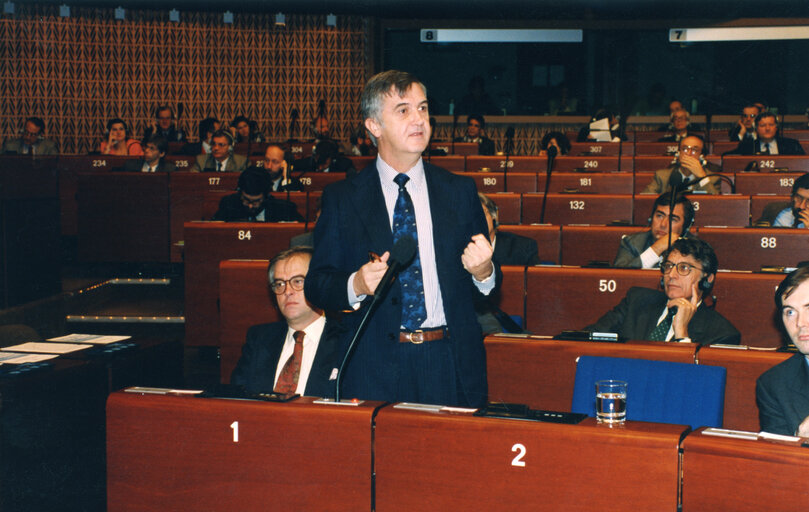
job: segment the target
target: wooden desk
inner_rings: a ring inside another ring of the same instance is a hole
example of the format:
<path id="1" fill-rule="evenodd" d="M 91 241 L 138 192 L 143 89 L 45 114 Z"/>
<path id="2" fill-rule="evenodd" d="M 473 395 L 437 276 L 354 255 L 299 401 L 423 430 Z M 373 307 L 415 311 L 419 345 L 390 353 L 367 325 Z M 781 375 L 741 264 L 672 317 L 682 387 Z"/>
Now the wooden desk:
<path id="1" fill-rule="evenodd" d="M 649 230 L 649 226 L 562 226 L 561 256 L 560 263 L 566 265 L 586 265 L 593 261 L 603 261 L 611 265 L 617 254 L 623 236 Z"/>
<path id="2" fill-rule="evenodd" d="M 742 195 L 716 195 L 690 194 L 688 197 L 695 209 L 695 217 L 694 226 L 734 226 L 745 227 L 750 224 L 750 197 Z M 633 224 L 646 224 L 657 194 L 642 194 L 634 197 L 634 211 Z"/>
<path id="3" fill-rule="evenodd" d="M 529 331 L 553 335 L 567 329 L 580 329 L 598 320 L 601 316 L 619 303 L 631 286 L 640 286 L 657 289 L 660 278 L 660 270 L 622 269 L 598 269 L 542 267 L 528 267 L 526 278 L 526 327 Z"/>
<path id="4" fill-rule="evenodd" d="M 185 292 L 186 346 L 219 346 L 219 263 L 224 260 L 239 258 L 249 259 L 260 258 L 270 258 L 282 250 L 288 248 L 291 237 L 304 232 L 304 223 L 242 223 L 196 222 L 185 224 Z"/>
<path id="5" fill-rule="evenodd" d="M 109 511 L 178 510 L 210 510 L 214 508 L 245 511 L 284 510 L 316 510 L 320 511 L 369 510 L 371 505 L 372 436 L 371 421 L 379 402 L 367 402 L 357 407 L 316 405 L 310 397 L 282 403 L 139 394 L 120 392 L 111 395 L 107 403 L 107 439 L 108 507 Z"/>
<path id="6" fill-rule="evenodd" d="M 299 177 L 306 190 L 311 190 L 322 191 L 328 184 L 345 179 L 346 177 L 345 173 L 333 173 L 311 172 Z M 293 172 L 293 175 L 297 176 L 298 175 Z"/>
<path id="7" fill-rule="evenodd" d="M 478 191 L 485 194 L 492 194 L 502 192 L 513 192 L 518 193 L 531 192 L 535 192 L 537 188 L 537 176 L 535 173 L 515 172 L 510 171 L 505 179 L 502 172 L 473 172 L 455 173 L 472 178 L 476 183 Z"/>
<path id="8" fill-rule="evenodd" d="M 800 261 L 807 259 L 806 254 L 809 247 L 809 233 L 799 229 L 777 228 L 703 228 L 698 229 L 699 238 L 709 243 L 713 248 L 719 260 L 720 268 L 759 271 L 763 265 L 794 266 Z"/>
<path id="9" fill-rule="evenodd" d="M 679 142 L 635 142 L 635 155 L 674 155 L 678 150 L 679 146 Z"/>
<path id="10" fill-rule="evenodd" d="M 678 443 L 687 427 L 628 421 L 622 429 L 597 425 L 592 417 L 577 425 L 573 425 L 480 418 L 465 414 L 431 413 L 402 410 L 386 407 L 376 417 L 375 442 L 376 510 L 380 512 L 425 510 L 454 510 L 506 510 L 510 511 L 607 510 L 619 511 L 674 510 L 677 505 L 678 477 Z"/>
<path id="11" fill-rule="evenodd" d="M 572 142 L 570 150 L 568 154 L 571 156 L 616 156 L 622 153 L 623 155 L 632 156 L 634 148 L 632 144 L 625 144 L 621 148 L 621 143 L 605 142 Z"/>
<path id="12" fill-rule="evenodd" d="M 631 172 L 632 168 L 627 169 L 622 165 L 619 170 L 619 157 L 615 156 L 559 156 L 554 161 L 553 171 L 558 172 L 572 172 L 576 171 L 585 172 L 615 172 L 620 170 Z M 539 173 L 543 174 L 546 172 L 546 168 L 542 168 Z M 622 164 L 626 163 L 627 159 L 625 159 Z"/>
<path id="13" fill-rule="evenodd" d="M 763 440 L 745 440 L 702 435 L 700 429 L 683 440 L 682 512 L 703 511 L 759 512 L 764 510 L 793 511 L 804 510 L 809 502 L 809 489 L 806 482 L 806 474 L 809 469 L 809 449 L 797 445 Z"/>
<path id="14" fill-rule="evenodd" d="M 78 259 L 85 262 L 155 262 L 166 263 L 170 261 L 169 188 L 169 173 L 154 173 L 95 172 L 78 174 Z"/>
<path id="15" fill-rule="evenodd" d="M 733 324 L 742 334 L 742 344 L 751 346 L 776 348 L 782 346 L 780 330 L 773 321 L 775 312 L 773 297 L 776 288 L 784 278 L 784 274 L 736 272 L 719 272 L 716 278 L 716 285 L 710 294 L 716 298 L 715 309 Z"/>
<path id="16" fill-rule="evenodd" d="M 539 258 L 541 262 L 560 263 L 560 227 L 548 225 L 533 225 L 529 224 L 517 225 L 502 225 L 497 229 L 531 238 L 537 241 Z"/>
<path id="17" fill-rule="evenodd" d="M 784 170 L 790 172 L 805 172 L 809 171 L 809 156 L 801 155 L 730 155 L 722 157 L 722 167 L 725 172 L 742 172 L 750 170 L 760 172 L 772 172 L 778 169 Z"/>
<path id="18" fill-rule="evenodd" d="M 577 358 L 582 355 L 647 359 L 687 363 L 694 363 L 695 345 L 657 342 L 635 342 L 619 343 L 567 341 L 547 339 L 506 337 L 494 335 L 485 339 L 489 388 L 489 400 L 529 404 L 532 408 L 565 411 L 570 410 L 572 401 Z"/>
<path id="19" fill-rule="evenodd" d="M 185 222 L 204 220 L 209 220 L 216 211 L 216 206 L 210 216 L 205 208 L 205 197 L 210 193 L 217 193 L 223 195 L 235 192 L 240 173 L 206 173 L 176 172 L 170 174 L 169 181 L 171 245 L 171 262 L 182 262 L 183 248 L 177 244 L 183 240 L 183 227 Z"/>
<path id="20" fill-rule="evenodd" d="M 513 192 L 497 192 L 486 194 L 495 204 L 498 210 L 498 221 L 499 225 L 508 224 L 516 225 L 521 223 L 521 202 L 522 198 L 521 194 Z"/>
<path id="21" fill-rule="evenodd" d="M 613 221 L 630 221 L 632 217 L 632 194 L 558 194 L 548 193 L 547 198 L 546 210 L 544 222 L 558 225 L 581 224 L 607 224 Z M 534 223 L 540 222 L 543 194 L 523 194 L 523 223 Z"/>
<path id="22" fill-rule="evenodd" d="M 430 150 L 440 150 L 445 151 L 447 155 L 478 155 L 479 147 L 478 143 L 466 142 L 453 142 L 450 141 L 446 142 L 430 142 Z"/>
<path id="23" fill-rule="evenodd" d="M 758 409 L 755 400 L 755 384 L 758 377 L 767 370 L 790 357 L 791 353 L 761 351 L 719 348 L 710 346 L 701 348 L 697 353 L 696 359 L 699 364 L 725 367 L 727 371 L 725 395 L 725 403 L 723 424 L 724 428 L 752 431 L 759 431 Z"/>
<path id="24" fill-rule="evenodd" d="M 578 193 L 597 194 L 633 194 L 634 175 L 630 172 L 600 173 L 582 173 L 560 172 L 551 174 L 549 193 L 559 193 L 573 191 Z M 546 174 L 540 173 L 538 177 L 537 192 L 545 191 Z"/>
<path id="25" fill-rule="evenodd" d="M 736 176 L 736 187 L 737 193 L 744 195 L 772 194 L 790 196 L 792 191 L 793 182 L 804 173 L 763 173 L 738 173 Z"/>
<path id="26" fill-rule="evenodd" d="M 466 156 L 455 154 L 457 155 L 423 157 L 423 161 L 442 168 L 451 172 L 464 172 L 466 169 Z"/>
<path id="27" fill-rule="evenodd" d="M 77 235 L 77 185 L 79 172 L 106 171 L 119 167 L 130 157 L 99 155 L 59 155 L 57 162 L 59 177 L 59 188 L 62 235 L 73 236 Z"/>
<path id="28" fill-rule="evenodd" d="M 544 172 L 547 165 L 547 161 L 546 157 L 532 156 L 510 156 L 508 160 L 508 165 L 509 173 L 531 173 Z M 482 171 L 485 167 L 490 172 L 501 174 L 506 165 L 506 161 L 505 156 L 481 156 L 471 155 L 466 157 L 466 171 L 471 172 L 477 172 Z"/>

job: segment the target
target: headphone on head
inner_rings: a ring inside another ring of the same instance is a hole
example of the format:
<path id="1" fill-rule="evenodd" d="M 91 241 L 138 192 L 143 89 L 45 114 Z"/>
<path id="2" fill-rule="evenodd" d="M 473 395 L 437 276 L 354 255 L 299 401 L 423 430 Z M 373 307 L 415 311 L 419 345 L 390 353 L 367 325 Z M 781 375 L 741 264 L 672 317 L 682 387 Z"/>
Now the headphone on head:
<path id="1" fill-rule="evenodd" d="M 701 291 L 703 295 L 707 293 L 711 290 L 713 286 L 713 282 L 708 280 L 708 275 L 704 275 L 699 281 L 697 286 L 700 292 Z M 665 289 L 664 277 L 666 276 L 661 276 L 660 281 L 660 287 Z"/>
<path id="2" fill-rule="evenodd" d="M 684 236 L 688 233 L 690 228 L 693 224 L 695 219 L 695 213 L 693 209 L 693 204 L 689 207 L 684 203 L 675 203 L 674 208 L 679 204 L 683 204 L 684 215 L 682 232 L 680 236 Z M 659 204 L 653 204 L 653 210 L 650 215 L 647 219 L 647 225 L 651 226 L 652 221 L 655 213 Z M 691 205 L 690 201 L 687 202 Z"/>

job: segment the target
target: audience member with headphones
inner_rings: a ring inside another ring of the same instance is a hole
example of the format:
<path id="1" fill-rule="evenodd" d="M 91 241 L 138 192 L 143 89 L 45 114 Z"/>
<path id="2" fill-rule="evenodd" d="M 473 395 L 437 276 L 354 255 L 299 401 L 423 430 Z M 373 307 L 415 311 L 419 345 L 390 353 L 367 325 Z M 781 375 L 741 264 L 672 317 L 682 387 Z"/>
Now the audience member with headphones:
<path id="1" fill-rule="evenodd" d="M 257 222 L 304 221 L 303 217 L 299 214 L 294 203 L 273 197 L 270 193 L 272 182 L 270 174 L 266 169 L 254 166 L 247 169 L 239 176 L 237 192 L 222 198 L 213 220 L 232 222 L 242 221 Z"/>
<path id="2" fill-rule="evenodd" d="M 734 326 L 711 307 L 706 306 L 704 299 L 709 295 L 714 283 L 718 266 L 716 255 L 708 243 L 694 238 L 682 238 L 672 243 L 671 249 L 663 253 L 661 268 L 661 290 L 638 287 L 630 288 L 621 302 L 592 325 L 583 329 L 592 332 L 614 332 L 627 339 L 640 340 L 690 342 L 702 344 L 740 344 L 740 334 Z"/>
<path id="3" fill-rule="evenodd" d="M 789 138 L 778 136 L 778 124 L 776 115 L 772 112 L 764 111 L 756 116 L 755 121 L 756 139 L 744 138 L 735 149 L 725 154 L 758 155 L 804 155 L 805 153 L 799 141 Z"/>
<path id="4" fill-rule="evenodd" d="M 670 194 L 666 193 L 657 197 L 653 205 L 651 214 L 648 220 L 649 230 L 623 236 L 613 266 L 624 268 L 658 268 L 662 260 L 661 256 L 668 248 L 669 239 L 668 234 L 671 226 L 672 242 L 682 237 L 690 236 L 689 228 L 693 225 L 695 212 L 692 203 L 685 195 L 678 195 L 675 199 L 674 210 L 670 218 Z"/>
<path id="5" fill-rule="evenodd" d="M 671 191 L 670 181 L 673 173 L 678 172 L 681 178 L 681 189 L 692 192 L 698 191 L 713 195 L 720 194 L 720 177 L 711 175 L 721 172 L 721 168 L 717 165 L 706 161 L 704 157 L 704 140 L 696 135 L 689 135 L 679 141 L 678 151 L 674 154 L 674 159 L 668 167 L 656 171 L 651 182 L 644 188 L 643 193 L 652 193 L 659 194 Z"/>
<path id="6" fill-rule="evenodd" d="M 43 120 L 37 117 L 30 117 L 25 120 L 23 129 L 18 138 L 9 139 L 5 141 L 2 147 L 2 154 L 6 154 L 13 155 L 18 154 L 39 156 L 54 155 L 58 155 L 58 150 L 56 144 L 51 140 L 44 137 L 45 128 L 45 124 Z"/>
<path id="7" fill-rule="evenodd" d="M 679 142 L 684 138 L 694 134 L 690 129 L 690 113 L 686 110 L 681 108 L 670 113 L 670 123 L 667 128 L 668 134 L 658 139 L 658 142 Z"/>
<path id="8" fill-rule="evenodd" d="M 247 166 L 247 157 L 233 153 L 234 145 L 234 140 L 232 135 L 226 130 L 218 130 L 211 136 L 211 153 L 197 155 L 195 161 L 191 167 L 191 172 L 242 172 Z"/>

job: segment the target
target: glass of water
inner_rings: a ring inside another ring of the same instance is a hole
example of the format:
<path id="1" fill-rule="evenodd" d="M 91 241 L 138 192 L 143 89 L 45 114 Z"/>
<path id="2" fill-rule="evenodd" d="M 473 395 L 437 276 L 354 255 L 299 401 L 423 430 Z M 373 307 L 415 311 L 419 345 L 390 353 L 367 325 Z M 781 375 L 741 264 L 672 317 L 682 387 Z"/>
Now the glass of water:
<path id="1" fill-rule="evenodd" d="M 627 382 L 618 380 L 601 380 L 596 382 L 596 410 L 598 422 L 612 424 L 619 424 L 625 422 L 626 416 Z"/>

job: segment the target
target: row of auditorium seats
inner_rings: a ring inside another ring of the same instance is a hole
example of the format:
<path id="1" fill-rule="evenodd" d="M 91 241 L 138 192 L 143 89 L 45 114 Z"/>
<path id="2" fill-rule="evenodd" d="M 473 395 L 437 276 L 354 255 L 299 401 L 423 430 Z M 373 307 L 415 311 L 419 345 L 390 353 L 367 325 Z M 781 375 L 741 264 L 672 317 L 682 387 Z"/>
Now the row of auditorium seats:
<path id="1" fill-rule="evenodd" d="M 291 237 L 304 232 L 304 223 L 238 223 L 194 222 L 185 224 L 185 291 L 186 343 L 193 346 L 219 346 L 218 308 L 228 306 L 219 302 L 219 281 L 218 266 L 221 261 L 231 259 L 267 259 L 288 246 Z M 712 245 L 717 252 L 721 268 L 742 272 L 721 272 L 716 289 L 720 311 L 749 294 L 725 294 L 726 289 L 721 282 L 736 283 L 737 279 L 759 283 L 769 280 L 780 281 L 781 274 L 750 274 L 764 266 L 793 266 L 803 259 L 809 236 L 801 230 L 778 230 L 754 228 L 700 228 L 696 234 Z M 540 260 L 568 265 L 586 265 L 592 261 L 611 262 L 617 251 L 622 234 L 639 231 L 642 227 L 586 226 L 504 226 L 500 229 L 535 238 L 538 242 Z M 526 309 L 540 303 L 526 298 L 524 279 L 518 271 L 514 285 L 505 288 L 517 294 L 503 296 L 508 312 L 525 317 L 530 330 L 545 328 L 545 320 Z M 642 276 L 650 286 L 655 286 L 660 274 L 656 271 L 599 269 L 588 270 L 600 276 L 594 282 L 605 279 L 608 287 L 618 287 L 608 282 L 616 276 Z M 766 344 L 772 346 L 778 342 L 768 321 L 762 322 L 755 316 L 743 316 L 739 320 L 751 336 L 768 335 Z M 589 323 L 585 321 L 558 322 L 560 318 L 551 316 L 548 320 L 556 331 Z M 754 295 L 770 311 L 773 288 L 763 287 L 763 294 Z M 548 267 L 534 267 L 527 270 L 526 276 L 536 276 L 548 271 Z M 597 290 L 598 286 L 590 283 L 584 287 L 588 290 Z M 255 284 L 266 292 L 264 279 Z M 739 311 L 748 311 L 745 305 L 741 303 Z M 570 314 L 577 314 L 575 309 L 564 309 Z M 547 308 L 543 307 L 537 314 L 542 315 Z M 757 339 L 750 343 L 763 343 Z"/>
<path id="2" fill-rule="evenodd" d="M 582 355 L 640 358 L 723 366 L 728 369 L 724 422 L 726 427 L 758 430 L 754 393 L 755 380 L 761 372 L 790 356 L 772 349 L 780 344 L 780 337 L 770 318 L 773 311 L 772 292 L 783 276 L 739 273 L 721 273 L 714 289 L 716 308 L 743 332 L 742 342 L 765 350 L 714 347 L 656 342 L 602 343 L 551 340 L 546 337 L 505 335 L 489 337 L 486 341 L 490 399 L 496 401 L 526 403 L 537 409 L 568 410 L 572 396 L 576 357 Z M 579 328 L 593 321 L 617 303 L 630 286 L 656 287 L 660 274 L 656 271 L 536 267 L 532 268 L 504 267 L 504 280 L 500 307 L 507 312 L 525 315 L 527 328 L 541 335 L 553 335 L 564 329 Z M 220 376 L 226 383 L 240 355 L 246 332 L 251 325 L 279 320 L 266 284 L 267 260 L 229 260 L 220 263 Z"/>

